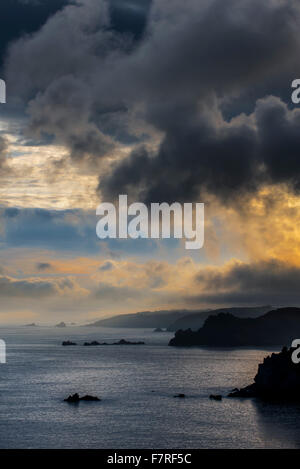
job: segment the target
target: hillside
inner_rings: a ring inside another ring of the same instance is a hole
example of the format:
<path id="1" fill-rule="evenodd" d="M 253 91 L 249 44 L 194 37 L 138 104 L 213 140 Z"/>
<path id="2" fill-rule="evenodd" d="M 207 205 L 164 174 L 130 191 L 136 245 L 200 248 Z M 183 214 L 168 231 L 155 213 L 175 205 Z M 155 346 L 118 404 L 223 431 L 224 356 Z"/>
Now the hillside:
<path id="1" fill-rule="evenodd" d="M 192 312 L 188 310 L 161 310 L 159 311 L 147 311 L 130 314 L 124 314 L 115 316 L 97 321 L 88 325 L 95 327 L 102 327 L 147 328 L 167 328 L 170 324 L 187 315 L 199 314 L 199 310 Z"/>
<path id="2" fill-rule="evenodd" d="M 226 313 L 230 313 L 237 317 L 242 318 L 246 318 L 257 317 L 273 309 L 271 305 L 265 305 L 267 306 L 247 307 L 240 307 L 222 308 L 214 310 L 208 311 L 203 311 L 198 313 L 188 314 L 176 320 L 168 326 L 168 331 L 174 332 L 180 329 L 189 329 L 196 331 L 200 329 L 203 325 L 205 321 L 210 315 L 214 314 L 218 314 L 222 312 Z"/>
<path id="3" fill-rule="evenodd" d="M 300 338 L 300 308 L 281 308 L 269 312 L 257 318 L 239 318 L 229 313 L 222 313 L 208 317 L 203 326 L 199 331 L 185 330 L 187 331 L 179 330 L 175 333 L 175 337 L 168 344 L 172 346 L 258 346 L 289 345 L 294 338 Z"/>

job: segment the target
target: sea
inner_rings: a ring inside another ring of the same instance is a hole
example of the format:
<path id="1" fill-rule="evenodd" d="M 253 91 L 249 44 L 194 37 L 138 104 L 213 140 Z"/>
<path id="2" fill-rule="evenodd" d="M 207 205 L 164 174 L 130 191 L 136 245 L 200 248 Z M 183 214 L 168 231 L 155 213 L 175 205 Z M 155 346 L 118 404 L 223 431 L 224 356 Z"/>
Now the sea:
<path id="1" fill-rule="evenodd" d="M 266 355 L 279 350 L 258 348 L 221 349 L 203 348 L 177 348 L 168 346 L 168 342 L 174 333 L 165 332 L 159 333 L 149 329 L 124 329 L 69 326 L 64 328 L 46 327 L 1 327 L 0 338 L 6 341 L 7 356 L 5 364 L 0 364 L 0 448 L 51 448 L 148 449 L 203 448 L 300 448 L 300 405 L 263 402 L 257 399 L 235 399 L 226 397 L 232 388 L 244 386 L 252 382 L 259 364 Z M 63 399 L 76 392 L 81 395 L 90 394 L 101 398 L 100 402 L 82 402 L 75 404 L 66 403 Z M 83 346 L 84 341 L 115 342 L 121 339 L 132 341 L 144 341 L 146 345 Z M 62 340 L 76 341 L 77 346 L 62 347 Z M 222 402 L 209 399 L 209 394 L 222 394 Z M 181 399 L 173 396 L 182 392 L 187 396 Z"/>

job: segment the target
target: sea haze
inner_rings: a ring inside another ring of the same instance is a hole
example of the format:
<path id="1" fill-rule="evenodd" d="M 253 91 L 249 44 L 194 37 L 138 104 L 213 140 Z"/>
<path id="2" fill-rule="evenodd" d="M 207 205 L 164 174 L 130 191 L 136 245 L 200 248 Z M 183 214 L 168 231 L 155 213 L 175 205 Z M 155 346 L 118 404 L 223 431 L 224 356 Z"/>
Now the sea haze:
<path id="1" fill-rule="evenodd" d="M 241 387 L 251 383 L 256 372 L 258 364 L 272 350 L 251 348 L 235 349 L 179 348 L 166 346 L 173 333 L 155 333 L 148 329 L 118 329 L 83 327 L 52 328 L 48 327 L 1 328 L 1 338 L 7 342 L 7 364 L 0 366 L 0 448 L 281 448 L 300 448 L 300 405 L 266 404 L 254 399 L 247 400 L 226 398 L 219 402 L 210 400 L 208 396 L 212 393 L 226 395 L 233 387 Z M 84 341 L 95 340 L 113 342 L 122 338 L 145 341 L 146 345 L 85 347 L 81 345 Z M 74 392 L 97 395 L 102 398 L 102 402 L 81 402 L 77 405 L 62 402 L 64 398 Z M 64 340 L 72 340 L 79 344 L 75 347 L 64 347 L 60 344 Z M 186 399 L 173 398 L 176 393 L 186 393 Z"/>

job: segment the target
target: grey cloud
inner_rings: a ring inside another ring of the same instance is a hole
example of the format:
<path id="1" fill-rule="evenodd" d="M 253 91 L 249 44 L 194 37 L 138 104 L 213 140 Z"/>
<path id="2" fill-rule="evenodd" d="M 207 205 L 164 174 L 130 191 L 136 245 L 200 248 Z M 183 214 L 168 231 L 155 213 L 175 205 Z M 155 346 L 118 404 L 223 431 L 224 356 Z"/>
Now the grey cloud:
<path id="1" fill-rule="evenodd" d="M 234 106 L 230 109 L 230 102 L 246 94 L 253 94 L 252 105 L 265 96 L 288 88 L 298 69 L 300 10 L 298 2 L 291 0 L 269 0 L 263 3 L 257 0 L 217 0 L 178 2 L 153 2 L 142 38 L 137 43 L 121 31 L 112 29 L 109 5 L 104 1 L 86 0 L 81 4 L 69 5 L 52 17 L 38 33 L 20 40 L 11 47 L 6 66 L 6 70 L 12 91 L 29 104 L 30 132 L 37 137 L 50 134 L 69 147 L 75 162 L 85 157 L 93 168 L 97 158 L 108 156 L 114 147 L 125 140 L 133 142 L 140 122 L 150 124 L 164 136 L 158 152 L 136 145 L 130 156 L 113 167 L 110 175 L 101 177 L 99 189 L 107 199 L 113 197 L 122 190 L 137 192 L 145 200 L 195 199 L 204 188 L 227 200 L 242 190 L 255 190 L 260 183 L 269 180 L 291 182 L 297 188 L 299 176 L 296 156 L 298 116 L 290 113 L 279 100 L 258 102 L 251 119 L 228 123 L 222 120 L 221 110 L 227 104 L 227 115 L 234 113 Z M 282 131 L 282 140 L 272 144 L 272 133 Z M 285 168 L 282 172 L 283 137 L 285 141 Z M 270 113 L 278 113 L 278 119 L 270 119 Z"/>
<path id="2" fill-rule="evenodd" d="M 37 267 L 38 270 L 42 271 L 47 270 L 51 268 L 51 264 L 50 263 L 40 262 L 42 263 L 38 263 L 36 267 Z"/>
<path id="3" fill-rule="evenodd" d="M 93 298 L 97 298 L 103 302 L 107 301 L 110 303 L 113 299 L 113 302 L 118 302 L 123 303 L 131 299 L 134 300 L 140 297 L 141 299 L 144 293 L 136 289 L 125 286 L 116 286 L 112 285 L 102 282 L 100 282 L 95 290 L 92 294 Z"/>
<path id="4" fill-rule="evenodd" d="M 212 304 L 249 304 L 258 303 L 294 305 L 300 304 L 299 284 L 300 280 L 300 269 L 276 260 L 268 261 L 250 264 L 243 264 L 237 263 L 227 270 L 209 269 L 202 269 L 196 276 L 195 280 L 202 292 L 185 298 L 188 303 L 193 304 L 209 303 Z"/>

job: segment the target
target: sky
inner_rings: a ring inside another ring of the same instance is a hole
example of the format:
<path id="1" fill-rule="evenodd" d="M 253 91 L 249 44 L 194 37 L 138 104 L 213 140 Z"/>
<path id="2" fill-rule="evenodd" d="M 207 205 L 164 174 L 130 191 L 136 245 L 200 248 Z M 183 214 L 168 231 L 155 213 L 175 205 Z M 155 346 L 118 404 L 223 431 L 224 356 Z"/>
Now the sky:
<path id="1" fill-rule="evenodd" d="M 298 0 L 186 0 L 7 0 L 0 5 L 0 77 L 7 82 L 7 103 L 0 106 L 0 323 L 26 323 L 53 324 L 59 321 L 84 323 L 112 315 L 147 310 L 176 309 L 198 309 L 252 305 L 299 305 L 300 261 L 300 131 L 300 106 L 291 102 L 291 82 L 300 76 L 300 6 Z M 132 239 L 101 240 L 96 237 L 96 207 L 101 202 L 115 202 L 120 194 L 128 194 L 129 201 L 152 202 L 200 202 L 205 204 L 205 244 L 199 251 L 186 250 L 183 240 Z"/>

